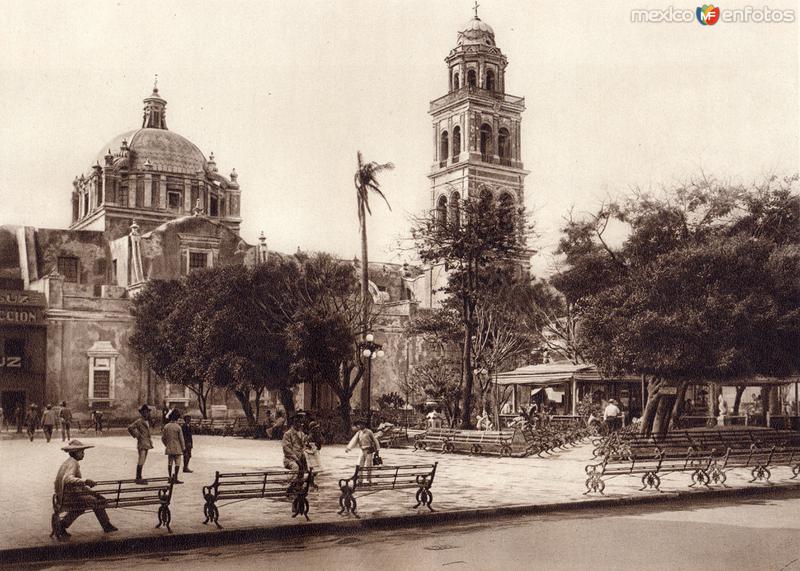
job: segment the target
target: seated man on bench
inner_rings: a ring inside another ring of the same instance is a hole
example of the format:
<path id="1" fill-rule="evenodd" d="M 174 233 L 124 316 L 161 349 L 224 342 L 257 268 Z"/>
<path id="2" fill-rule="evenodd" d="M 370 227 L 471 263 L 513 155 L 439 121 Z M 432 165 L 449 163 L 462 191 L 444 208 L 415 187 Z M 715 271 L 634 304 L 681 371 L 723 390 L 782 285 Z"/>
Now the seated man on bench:
<path id="1" fill-rule="evenodd" d="M 85 450 L 94 446 L 83 445 L 79 440 L 71 440 L 67 446 L 62 448 L 70 457 L 61 465 L 54 483 L 55 493 L 60 504 L 64 504 L 64 493 L 70 493 L 69 508 L 64 518 L 59 521 L 57 537 L 61 541 L 70 537 L 67 528 L 86 510 L 93 510 L 105 533 L 110 533 L 118 530 L 111 523 L 104 507 L 105 499 L 89 489 L 95 486 L 95 482 L 90 479 L 83 479 L 80 471 L 79 462 L 84 458 Z"/>

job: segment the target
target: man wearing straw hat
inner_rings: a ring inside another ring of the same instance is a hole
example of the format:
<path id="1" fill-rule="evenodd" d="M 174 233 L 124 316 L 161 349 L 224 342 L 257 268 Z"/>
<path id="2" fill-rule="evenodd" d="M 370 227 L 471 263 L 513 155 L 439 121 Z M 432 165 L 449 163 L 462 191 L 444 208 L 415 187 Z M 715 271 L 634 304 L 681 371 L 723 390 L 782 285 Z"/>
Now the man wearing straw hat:
<path id="1" fill-rule="evenodd" d="M 88 510 L 93 510 L 105 533 L 110 533 L 118 530 L 111 523 L 104 507 L 104 498 L 89 489 L 96 485 L 95 481 L 82 478 L 79 463 L 84 457 L 85 450 L 94 446 L 82 444 L 78 439 L 70 441 L 68 445 L 62 448 L 70 457 L 62 463 L 54 482 L 55 493 L 60 505 L 63 501 L 65 488 L 69 486 L 71 494 L 70 509 L 63 518 L 59 520 L 57 530 L 57 538 L 61 541 L 70 537 L 67 528 L 83 513 Z"/>

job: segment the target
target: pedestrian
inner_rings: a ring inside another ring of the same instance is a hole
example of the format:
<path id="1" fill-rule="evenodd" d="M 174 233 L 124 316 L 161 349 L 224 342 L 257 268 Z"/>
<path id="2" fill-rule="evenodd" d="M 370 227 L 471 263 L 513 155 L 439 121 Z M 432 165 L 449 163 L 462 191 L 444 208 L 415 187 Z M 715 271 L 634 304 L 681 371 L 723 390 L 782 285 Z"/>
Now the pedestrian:
<path id="1" fill-rule="evenodd" d="M 60 416 L 61 422 L 61 426 L 62 442 L 67 440 L 71 440 L 71 436 L 70 432 L 72 419 L 72 413 L 67 405 L 66 401 L 62 401 L 61 406 Z"/>
<path id="2" fill-rule="evenodd" d="M 272 439 L 278 439 L 283 437 L 286 420 L 283 411 L 278 411 L 276 414 L 276 419 L 273 425 L 265 431 L 267 438 Z"/>
<path id="3" fill-rule="evenodd" d="M 42 416 L 42 428 L 47 442 L 50 442 L 57 420 L 56 412 L 53 408 L 52 404 L 47 404 Z"/>
<path id="4" fill-rule="evenodd" d="M 608 400 L 608 405 L 604 408 L 603 418 L 607 425 L 609 430 L 612 431 L 616 430 L 621 427 L 621 411 L 617 404 L 616 400 L 612 398 Z"/>
<path id="5" fill-rule="evenodd" d="M 62 448 L 70 456 L 60 467 L 54 482 L 54 487 L 58 505 L 62 504 L 65 491 L 70 491 L 70 509 L 63 518 L 59 518 L 55 536 L 60 542 L 69 538 L 68 527 L 82 514 L 88 510 L 93 510 L 105 533 L 117 532 L 119 530 L 111 523 L 104 507 L 105 498 L 90 489 L 96 486 L 96 481 L 82 478 L 79 462 L 84 458 L 85 450 L 94 446 L 83 445 L 79 440 L 71 440 L 68 445 Z"/>
<path id="6" fill-rule="evenodd" d="M 358 446 L 361 451 L 361 455 L 359 459 L 359 466 L 364 467 L 372 467 L 375 453 L 380 450 L 380 444 L 372 431 L 367 426 L 365 420 L 359 419 L 354 422 L 356 432 L 346 447 L 345 453 Z M 371 483 L 371 476 L 368 471 L 367 481 Z"/>
<path id="7" fill-rule="evenodd" d="M 165 447 L 165 454 L 168 458 L 168 476 L 174 485 L 184 483 L 178 479 L 181 458 L 185 449 L 185 443 L 182 430 L 177 421 L 180 416 L 177 410 L 173 410 L 166 416 L 167 423 L 163 426 L 161 439 Z M 173 465 L 174 467 L 174 476 L 173 473 Z"/>
<path id="8" fill-rule="evenodd" d="M 14 412 L 14 421 L 16 424 L 16 433 L 22 433 L 22 427 L 24 423 L 26 415 L 25 416 L 25 411 L 22 405 L 17 405 Z"/>
<path id="9" fill-rule="evenodd" d="M 320 473 L 322 469 L 320 453 L 323 443 L 322 431 L 319 422 L 311 420 L 308 425 L 308 430 L 306 448 L 304 453 L 308 469 L 313 469 L 316 474 Z"/>
<path id="10" fill-rule="evenodd" d="M 39 423 L 39 419 L 38 408 L 36 404 L 31 404 L 28 412 L 25 418 L 25 423 L 27 431 L 28 436 L 31 442 L 33 442 L 36 429 Z"/>
<path id="11" fill-rule="evenodd" d="M 300 476 L 307 468 L 304 452 L 305 452 L 307 439 L 302 429 L 302 419 L 296 416 L 292 419 L 290 427 L 284 434 L 282 440 L 282 446 L 284 457 L 283 463 L 284 467 L 290 470 L 297 471 Z"/>
<path id="12" fill-rule="evenodd" d="M 92 420 L 94 425 L 95 433 L 101 435 L 103 431 L 103 412 L 99 410 L 92 410 Z"/>
<path id="13" fill-rule="evenodd" d="M 140 417 L 128 426 L 128 431 L 132 437 L 137 440 L 138 461 L 137 462 L 135 483 L 139 484 L 148 484 L 142 475 L 143 467 L 147 458 L 148 450 L 153 448 L 150 432 L 150 408 L 144 403 L 139 410 Z"/>
<path id="14" fill-rule="evenodd" d="M 190 426 L 191 416 L 186 414 L 183 418 L 183 424 L 181 425 L 184 441 L 183 468 L 183 473 L 192 473 L 192 471 L 189 467 L 189 462 L 192 456 L 193 440 L 191 425 Z"/>

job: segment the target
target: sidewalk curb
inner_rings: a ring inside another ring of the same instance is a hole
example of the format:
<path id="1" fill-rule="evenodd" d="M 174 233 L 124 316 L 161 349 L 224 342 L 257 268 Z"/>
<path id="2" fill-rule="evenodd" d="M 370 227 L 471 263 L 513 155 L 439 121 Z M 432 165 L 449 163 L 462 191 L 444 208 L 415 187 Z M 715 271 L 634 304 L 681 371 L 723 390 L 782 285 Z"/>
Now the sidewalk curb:
<path id="1" fill-rule="evenodd" d="M 94 557 L 118 556 L 133 553 L 147 553 L 173 551 L 229 544 L 238 544 L 337 533 L 350 534 L 362 530 L 376 530 L 415 526 L 426 526 L 503 518 L 510 516 L 528 515 L 607 508 L 620 508 L 643 505 L 655 505 L 708 499 L 759 496 L 779 496 L 800 492 L 800 482 L 766 486 L 673 492 L 623 497 L 596 497 L 579 501 L 511 506 L 442 512 L 421 512 L 413 514 L 359 519 L 349 519 L 336 522 L 285 524 L 275 526 L 213 530 L 201 532 L 78 543 L 57 543 L 33 547 L 0 550 L 0 569 L 15 563 L 35 563 L 47 561 L 79 559 Z"/>

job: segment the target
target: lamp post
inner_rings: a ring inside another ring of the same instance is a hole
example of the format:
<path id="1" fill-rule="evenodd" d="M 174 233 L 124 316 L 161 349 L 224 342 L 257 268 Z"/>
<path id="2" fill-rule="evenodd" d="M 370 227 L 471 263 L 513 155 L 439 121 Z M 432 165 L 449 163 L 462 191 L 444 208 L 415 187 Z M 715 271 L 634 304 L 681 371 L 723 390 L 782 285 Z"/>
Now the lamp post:
<path id="1" fill-rule="evenodd" d="M 372 333 L 368 333 L 363 341 L 359 343 L 359 348 L 363 357 L 367 359 L 367 364 L 365 385 L 366 389 L 367 413 L 367 423 L 370 428 L 372 427 L 371 420 L 372 411 L 371 408 L 371 391 L 372 361 L 377 358 L 385 356 L 382 345 L 375 342 L 374 337 Z"/>

